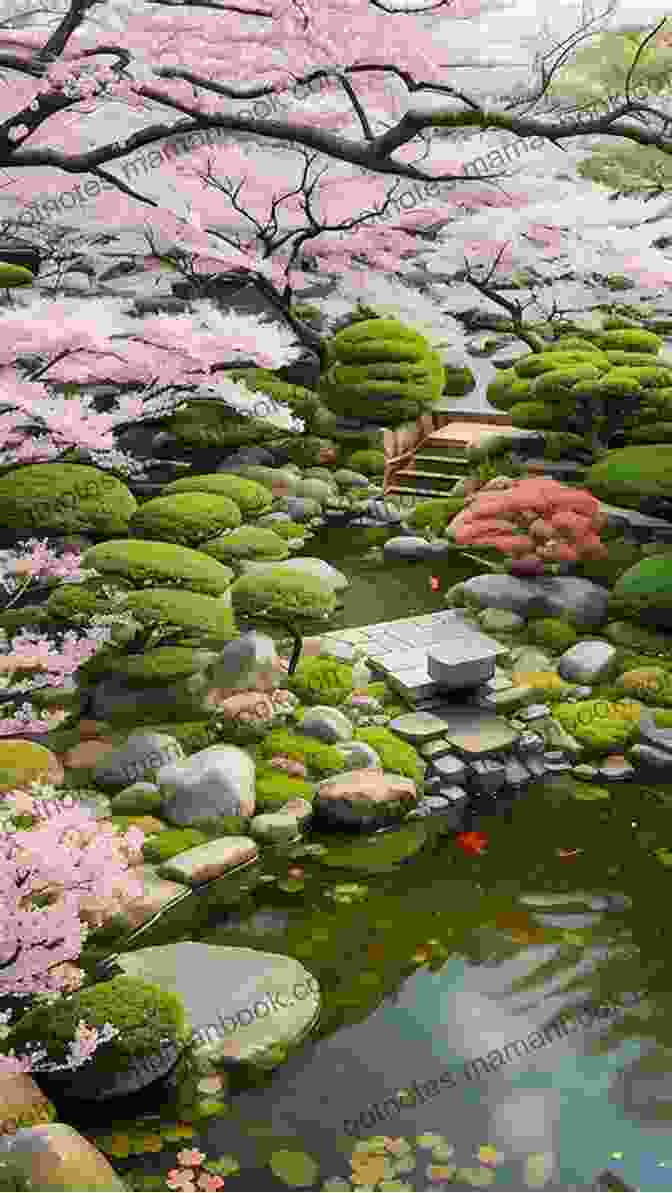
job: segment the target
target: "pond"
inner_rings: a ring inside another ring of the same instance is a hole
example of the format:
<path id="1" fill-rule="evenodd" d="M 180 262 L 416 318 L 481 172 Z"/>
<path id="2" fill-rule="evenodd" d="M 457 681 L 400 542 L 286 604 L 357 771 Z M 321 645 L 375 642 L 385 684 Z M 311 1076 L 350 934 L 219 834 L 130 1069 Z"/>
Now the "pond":
<path id="1" fill-rule="evenodd" d="M 319 981 L 323 1006 L 319 1022 L 305 1041 L 271 1072 L 231 1072 L 228 1111 L 198 1124 L 191 1140 L 157 1153 L 114 1160 L 119 1169 L 166 1175 L 178 1146 L 198 1147 L 210 1158 L 234 1156 L 240 1170 L 225 1180 L 226 1189 L 408 1189 L 490 1187 L 497 1189 L 670 1188 L 672 1099 L 669 928 L 664 911 L 670 876 L 654 851 L 672 844 L 672 786 L 642 787 L 630 781 L 602 785 L 603 798 L 575 799 L 561 776 L 531 787 L 514 801 L 492 803 L 471 813 L 466 827 L 488 835 L 486 853 L 464 853 L 454 836 L 424 822 L 392 832 L 374 843 L 310 833 L 322 852 L 286 847 L 264 857 L 265 880 L 229 897 L 191 897 L 136 942 L 143 946 L 186 938 L 295 956 Z M 322 557 L 352 578 L 336 627 L 360 625 L 444 608 L 442 590 L 474 570 L 451 559 L 422 564 L 367 562 L 363 554 L 390 532 L 324 529 L 308 542 L 303 554 Z M 66 1121 L 123 1134 L 129 1123 L 170 1119 L 173 1095 L 166 1081 L 123 1103 L 124 1121 L 115 1122 L 108 1102 L 95 1120 L 90 1110 Z M 357 1141 L 375 1135 L 410 1141 L 392 1169 L 379 1157 L 354 1171 L 350 1163 Z M 283 1150 L 312 1157 L 303 1176 L 290 1185 L 271 1172 L 270 1158 Z M 441 577 L 441 592 L 430 589 L 430 574 Z M 606 1169 L 613 1183 L 594 1184 Z"/>

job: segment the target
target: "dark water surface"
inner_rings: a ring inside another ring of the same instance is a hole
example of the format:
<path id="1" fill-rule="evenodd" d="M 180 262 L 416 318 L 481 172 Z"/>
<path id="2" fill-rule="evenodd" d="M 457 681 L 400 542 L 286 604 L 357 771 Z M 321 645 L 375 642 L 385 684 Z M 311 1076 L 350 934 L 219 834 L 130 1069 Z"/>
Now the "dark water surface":
<path id="1" fill-rule="evenodd" d="M 226 1189 L 267 1190 L 287 1188 L 267 1166 L 277 1149 L 308 1153 L 319 1165 L 319 1176 L 304 1188 L 318 1189 L 337 1176 L 352 1190 L 350 1158 L 357 1139 L 381 1135 L 411 1139 L 418 1164 L 382 1189 L 485 1188 L 489 1172 L 479 1168 L 478 1149 L 488 1144 L 499 1154 L 488 1187 L 505 1190 L 541 1187 L 544 1168 L 547 1189 L 588 1189 L 604 1168 L 618 1174 L 631 1188 L 672 1189 L 672 1015 L 669 906 L 670 874 L 654 851 L 672 845 L 672 787 L 645 788 L 630 782 L 605 784 L 610 798 L 578 802 L 560 781 L 545 781 L 508 806 L 486 809 L 468 825 L 488 834 L 489 848 L 480 857 L 463 853 L 450 835 L 416 825 L 404 861 L 394 857 L 393 832 L 374 841 L 368 857 L 342 850 L 342 838 L 310 835 L 327 848 L 322 856 L 265 856 L 263 869 L 284 881 L 291 866 L 304 868 L 303 887 L 283 890 L 274 881 L 243 894 L 237 906 L 204 908 L 171 936 L 256 948 L 296 956 L 320 982 L 324 1010 L 316 1030 L 277 1069 L 256 1079 L 233 1077 L 230 1113 L 204 1122 L 185 1146 L 200 1147 L 210 1157 L 235 1155 L 241 1172 L 226 1179 Z M 351 626 L 445 608 L 441 592 L 430 591 L 429 575 L 440 575 L 443 587 L 469 574 L 444 564 L 367 564 L 362 532 L 327 530 L 309 541 L 304 554 L 324 557 L 352 577 L 339 624 Z M 455 1148 L 453 1162 L 470 1171 L 451 1185 L 426 1170 L 433 1153 L 415 1148 L 415 1136 L 436 1133 Z M 170 1147 L 162 1155 L 142 1157 L 145 1171 L 166 1172 L 175 1162 Z M 575 1014 L 587 1005 L 603 1008 L 603 1018 Z M 403 1089 L 416 1092 L 404 1104 L 390 1100 Z M 355 883 L 348 903 L 335 887 Z M 566 1011 L 563 1031 L 548 1026 Z M 152 1109 L 149 1091 L 141 1109 Z"/>

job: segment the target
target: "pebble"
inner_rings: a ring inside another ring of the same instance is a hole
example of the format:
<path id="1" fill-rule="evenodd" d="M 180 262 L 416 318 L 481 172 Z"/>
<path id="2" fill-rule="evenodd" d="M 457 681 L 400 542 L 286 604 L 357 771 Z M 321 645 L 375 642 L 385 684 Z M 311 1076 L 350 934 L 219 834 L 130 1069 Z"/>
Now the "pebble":
<path id="1" fill-rule="evenodd" d="M 544 717 L 549 715 L 551 711 L 550 706 L 545 704 L 532 704 L 523 709 L 518 712 L 518 717 L 527 722 Z"/>

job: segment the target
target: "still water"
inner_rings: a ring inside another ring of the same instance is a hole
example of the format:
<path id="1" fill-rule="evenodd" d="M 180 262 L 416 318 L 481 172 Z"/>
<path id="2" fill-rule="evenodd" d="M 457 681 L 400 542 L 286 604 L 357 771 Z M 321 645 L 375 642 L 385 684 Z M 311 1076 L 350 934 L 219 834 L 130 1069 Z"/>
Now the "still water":
<path id="1" fill-rule="evenodd" d="M 235 1156 L 241 1170 L 226 1179 L 226 1189 L 269 1190 L 288 1188 L 268 1167 L 271 1155 L 283 1149 L 312 1157 L 312 1180 L 291 1188 L 430 1189 L 484 1187 L 505 1190 L 543 1187 L 554 1190 L 623 1187 L 593 1182 L 606 1168 L 632 1189 L 672 1189 L 672 1018 L 667 908 L 671 876 L 654 851 L 672 843 L 672 787 L 645 788 L 629 782 L 604 786 L 605 798 L 579 802 L 560 779 L 539 784 L 508 805 L 483 806 L 466 827 L 488 834 L 487 852 L 465 855 L 451 835 L 420 824 L 355 847 L 351 838 L 310 835 L 326 851 L 319 856 L 278 852 L 263 863 L 275 880 L 243 893 L 236 905 L 204 905 L 142 944 L 190 937 L 221 945 L 240 945 L 295 956 L 318 978 L 323 1002 L 322 1018 L 307 1040 L 271 1073 L 231 1077 L 229 1113 L 200 1124 L 189 1144 L 212 1157 Z M 325 558 L 353 578 L 339 624 L 355 625 L 443 608 L 442 593 L 430 590 L 429 573 L 441 575 L 443 588 L 465 575 L 450 564 L 368 564 L 362 556 L 375 535 L 329 530 L 310 541 L 305 553 Z M 353 1174 L 350 1160 L 357 1140 L 378 1135 L 408 1139 L 412 1145 L 386 1180 L 381 1159 Z M 174 1149 L 141 1158 L 145 1173 L 166 1173 L 174 1164 Z M 160 1090 L 145 1093 L 133 1114 L 162 1110 Z M 298 865 L 304 877 L 287 885 L 288 870 Z"/>

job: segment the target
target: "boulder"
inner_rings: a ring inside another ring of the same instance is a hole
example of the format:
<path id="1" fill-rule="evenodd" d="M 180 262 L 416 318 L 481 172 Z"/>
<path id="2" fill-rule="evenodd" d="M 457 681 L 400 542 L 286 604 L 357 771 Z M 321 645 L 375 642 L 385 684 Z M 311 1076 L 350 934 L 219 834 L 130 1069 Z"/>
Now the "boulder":
<path id="1" fill-rule="evenodd" d="M 319 989 L 313 976 L 294 958 L 252 949 L 222 946 L 182 940 L 174 944 L 146 948 L 120 954 L 116 962 L 126 974 L 141 977 L 179 996 L 185 1005 L 193 1028 L 192 1042 L 196 1062 L 207 1071 L 211 1062 L 222 1060 L 237 1062 L 252 1061 L 271 1048 L 288 1047 L 302 1039 L 315 1021 L 319 1008 Z"/>
<path id="2" fill-rule="evenodd" d="M 94 781 L 102 785 L 125 786 L 139 780 L 151 780 L 156 770 L 164 767 L 167 763 L 184 758 L 184 752 L 178 741 L 170 735 L 148 731 L 140 731 L 129 736 L 123 745 L 105 754 L 94 770 Z"/>
<path id="3" fill-rule="evenodd" d="M 557 661 L 558 674 L 567 681 L 580 684 L 597 684 L 607 677 L 617 653 L 616 647 L 608 642 L 599 639 L 583 641 L 565 651 Z"/>
<path id="4" fill-rule="evenodd" d="M 318 705 L 307 710 L 297 727 L 299 732 L 307 736 L 316 738 L 321 741 L 330 744 L 350 742 L 353 732 L 353 725 L 345 715 L 336 708 Z"/>
<path id="5" fill-rule="evenodd" d="M 216 745 L 192 754 L 188 759 L 161 767 L 157 772 L 156 781 L 164 797 L 163 814 L 169 821 L 179 825 L 192 825 L 201 820 L 233 815 L 251 818 L 255 809 L 255 765 L 249 754 L 233 745 Z"/>
<path id="6" fill-rule="evenodd" d="M 417 800 L 416 782 L 404 776 L 369 767 L 342 772 L 317 784 L 313 810 L 317 816 L 336 826 L 370 831 L 399 821 L 414 807 Z"/>
<path id="7" fill-rule="evenodd" d="M 0 1161 L 9 1161 L 30 1183 L 29 1187 L 47 1192 L 67 1190 L 71 1193 L 121 1193 L 128 1188 L 99 1150 L 67 1123 L 53 1122 L 48 1124 L 25 1128 L 0 1141 Z"/>

